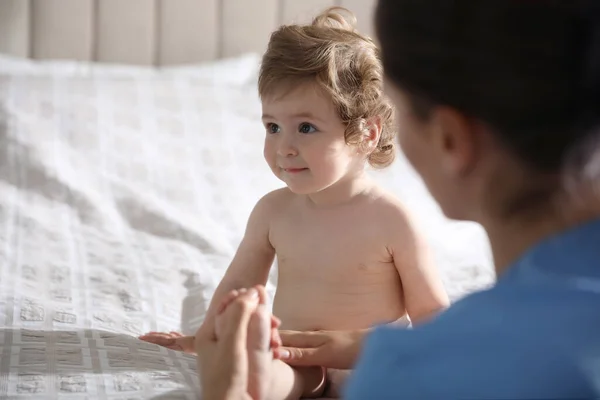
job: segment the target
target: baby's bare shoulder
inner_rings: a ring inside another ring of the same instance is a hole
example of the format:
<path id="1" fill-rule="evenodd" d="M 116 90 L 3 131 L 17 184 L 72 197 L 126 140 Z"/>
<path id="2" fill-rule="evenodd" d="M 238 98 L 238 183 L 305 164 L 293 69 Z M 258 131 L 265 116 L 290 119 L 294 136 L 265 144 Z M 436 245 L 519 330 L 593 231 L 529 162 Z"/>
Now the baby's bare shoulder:
<path id="1" fill-rule="evenodd" d="M 417 229 L 413 217 L 403 202 L 394 194 L 380 187 L 375 187 L 370 196 L 371 200 L 369 205 L 372 211 L 370 214 L 374 223 L 381 227 L 383 231 L 390 235 L 397 237 L 399 236 L 404 237 L 417 235 Z"/>
<path id="2" fill-rule="evenodd" d="M 410 218 L 408 211 L 405 205 L 401 200 L 401 199 L 392 193 L 380 187 L 376 187 L 371 190 L 370 196 L 371 202 L 370 206 L 372 206 L 374 211 L 376 211 L 376 215 L 382 219 L 390 218 L 397 219 L 403 219 Z"/>
<path id="3" fill-rule="evenodd" d="M 296 195 L 286 187 L 285 188 L 277 189 L 270 192 L 263 196 L 257 203 L 255 207 L 256 212 L 264 216 L 271 216 L 279 213 L 291 205 L 296 196 Z"/>
<path id="4" fill-rule="evenodd" d="M 268 193 L 258 200 L 251 213 L 248 220 L 246 229 L 245 240 L 253 240 L 257 238 L 261 240 L 269 238 L 273 223 L 277 221 L 279 216 L 288 209 L 293 199 L 294 195 L 289 189 L 283 188 Z"/>
<path id="5" fill-rule="evenodd" d="M 263 196 L 259 201 L 259 203 L 263 203 L 270 206 L 284 205 L 288 204 L 295 199 L 297 195 L 295 195 L 289 188 L 285 187 L 283 188 L 277 189 L 270 192 Z"/>

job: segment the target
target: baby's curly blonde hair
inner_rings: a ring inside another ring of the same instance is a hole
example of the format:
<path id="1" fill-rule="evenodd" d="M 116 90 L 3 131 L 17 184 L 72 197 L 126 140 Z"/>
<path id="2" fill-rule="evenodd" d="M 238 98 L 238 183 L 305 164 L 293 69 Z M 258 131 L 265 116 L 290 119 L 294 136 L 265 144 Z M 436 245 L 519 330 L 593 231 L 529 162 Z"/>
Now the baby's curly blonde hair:
<path id="1" fill-rule="evenodd" d="M 345 139 L 348 144 L 361 145 L 367 129 L 367 122 L 370 118 L 379 117 L 381 125 L 381 134 L 376 147 L 369 155 L 367 161 L 372 167 L 382 168 L 391 164 L 395 157 L 395 136 L 393 120 L 393 110 L 383 93 L 383 73 L 379 50 L 371 39 L 360 34 L 355 28 L 356 18 L 349 10 L 339 7 L 331 7 L 320 14 L 308 25 L 283 25 L 272 34 L 266 51 L 263 57 L 258 82 L 259 95 L 263 98 L 281 89 L 283 84 L 299 84 L 305 82 L 314 82 L 331 97 L 341 119 L 346 126 Z"/>

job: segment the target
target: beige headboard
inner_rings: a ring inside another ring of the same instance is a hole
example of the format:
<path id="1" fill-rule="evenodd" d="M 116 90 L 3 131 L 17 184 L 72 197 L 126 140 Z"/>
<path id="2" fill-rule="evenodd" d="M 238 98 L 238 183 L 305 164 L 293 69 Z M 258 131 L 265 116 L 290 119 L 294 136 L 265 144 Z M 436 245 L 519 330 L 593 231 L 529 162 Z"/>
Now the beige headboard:
<path id="1" fill-rule="evenodd" d="M 144 65 L 168 65 L 198 62 L 233 56 L 249 52 L 263 52 L 272 31 L 280 24 L 295 21 L 306 21 L 324 8 L 333 5 L 345 6 L 354 12 L 358 19 L 359 28 L 368 35 L 372 35 L 372 13 L 376 0 L 0 0 L 0 52 L 17 56 L 39 59 L 64 59 Z"/>

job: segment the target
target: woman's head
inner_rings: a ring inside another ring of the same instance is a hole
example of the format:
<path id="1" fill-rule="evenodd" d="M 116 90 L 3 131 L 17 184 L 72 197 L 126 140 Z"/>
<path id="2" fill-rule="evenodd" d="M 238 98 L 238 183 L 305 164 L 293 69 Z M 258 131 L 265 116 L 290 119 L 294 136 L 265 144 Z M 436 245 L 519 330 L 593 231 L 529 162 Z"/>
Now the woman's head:
<path id="1" fill-rule="evenodd" d="M 259 93 L 264 103 L 266 99 L 272 102 L 296 90 L 300 86 L 313 86 L 334 105 L 338 119 L 344 126 L 344 140 L 350 145 L 360 146 L 366 143 L 367 161 L 374 167 L 385 167 L 393 162 L 395 154 L 395 136 L 392 108 L 383 94 L 383 73 L 378 49 L 372 40 L 360 34 L 355 28 L 355 19 L 349 11 L 338 7 L 333 7 L 318 15 L 311 24 L 303 25 L 295 24 L 282 26 L 273 33 L 263 58 L 259 78 Z"/>
<path id="2" fill-rule="evenodd" d="M 563 0 L 472 0 L 450 1 L 424 0 L 379 0 L 376 21 L 388 91 L 397 107 L 400 142 L 407 156 L 449 216 L 457 218 L 478 219 L 479 207 L 494 207 L 505 212 L 548 195 L 556 188 L 565 162 L 580 144 L 597 133 L 600 120 L 600 15 L 589 7 L 593 1 Z"/>

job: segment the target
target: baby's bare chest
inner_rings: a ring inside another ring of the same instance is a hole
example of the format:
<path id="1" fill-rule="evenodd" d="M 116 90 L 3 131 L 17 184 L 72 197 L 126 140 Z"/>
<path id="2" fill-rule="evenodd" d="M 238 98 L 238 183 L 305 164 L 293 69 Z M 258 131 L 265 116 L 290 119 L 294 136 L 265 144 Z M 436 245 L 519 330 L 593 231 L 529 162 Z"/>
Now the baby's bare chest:
<path id="1" fill-rule="evenodd" d="M 359 219 L 350 220 L 342 218 L 291 218 L 282 218 L 272 228 L 272 243 L 276 252 L 280 276 L 292 276 L 297 279 L 317 280 L 335 282 L 339 284 L 359 282 L 370 279 L 378 279 L 395 272 L 393 260 L 384 237 L 375 225 Z"/>
<path id="2" fill-rule="evenodd" d="M 377 323 L 395 320 L 404 314 L 400 278 L 387 245 L 385 236 L 377 225 L 361 219 L 349 219 L 324 217 L 320 219 L 294 218 L 284 219 L 273 226 L 271 240 L 277 254 L 278 266 L 277 292 L 274 301 L 274 311 L 284 322 L 285 329 L 309 330 L 322 329 L 350 329 L 365 328 Z"/>

